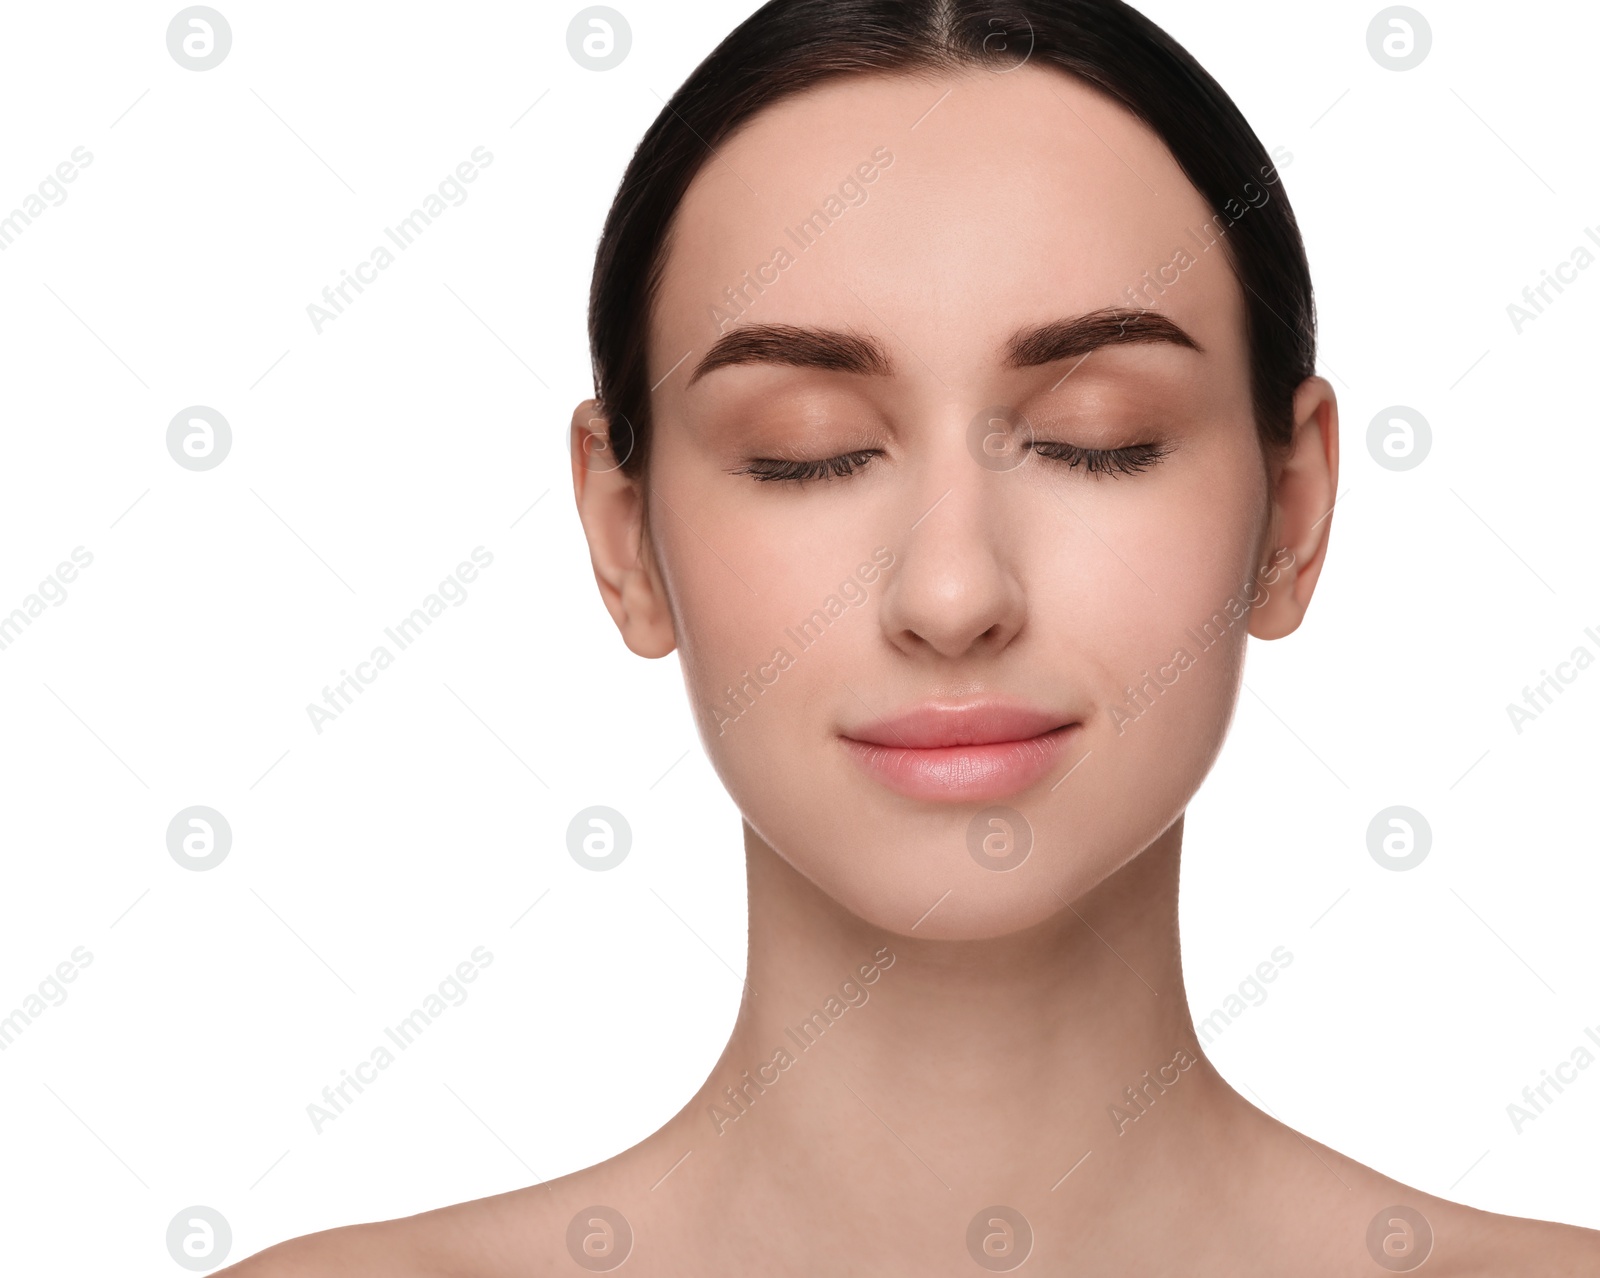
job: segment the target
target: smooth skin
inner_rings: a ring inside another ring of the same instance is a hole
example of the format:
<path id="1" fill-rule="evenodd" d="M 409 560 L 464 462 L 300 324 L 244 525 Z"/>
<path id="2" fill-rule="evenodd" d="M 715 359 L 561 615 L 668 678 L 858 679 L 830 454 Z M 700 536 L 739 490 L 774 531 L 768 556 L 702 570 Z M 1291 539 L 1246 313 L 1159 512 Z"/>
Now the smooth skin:
<path id="1" fill-rule="evenodd" d="M 573 487 L 601 596 L 629 649 L 648 658 L 678 652 L 707 753 L 744 816 L 749 886 L 749 984 L 728 1046 L 698 1094 L 663 1128 L 614 1158 L 552 1182 L 419 1215 L 308 1235 L 222 1271 L 242 1278 L 357 1273 L 502 1276 L 583 1272 L 567 1251 L 568 1222 L 596 1203 L 622 1212 L 634 1234 L 625 1274 L 917 1276 L 983 1273 L 966 1242 L 973 1216 L 999 1203 L 1022 1213 L 1035 1236 L 1023 1273 L 1090 1275 L 1375 1275 L 1368 1223 L 1397 1203 L 1421 1211 L 1435 1234 L 1429 1276 L 1600 1273 L 1600 1232 L 1484 1213 L 1413 1190 L 1296 1133 L 1235 1092 L 1204 1057 L 1184 997 L 1176 911 L 1184 811 L 1221 749 L 1238 693 L 1246 640 L 1286 637 L 1303 619 L 1323 565 L 1338 483 L 1338 414 L 1332 387 L 1313 376 L 1295 394 L 1293 448 L 1266 459 L 1253 424 L 1243 296 L 1222 245 L 1201 253 L 1150 306 L 1194 341 L 1116 342 L 1042 365 L 1014 367 L 1005 352 L 1016 331 L 1114 307 L 1212 215 L 1159 140 L 1124 110 L 1062 72 L 1027 64 L 1011 72 L 836 79 L 764 111 L 717 151 L 691 186 L 678 217 L 651 331 L 654 437 L 644 485 L 618 469 L 594 400 L 578 405 L 571 426 Z M 977 804 L 914 800 L 890 791 L 851 758 L 839 735 L 927 699 L 1019 699 L 1081 724 L 1069 766 L 1004 802 L 1023 816 L 1035 842 L 1022 865 L 1000 873 L 976 861 L 966 837 Z M 724 332 L 759 323 L 829 330 L 872 339 L 885 360 L 868 372 L 746 361 L 693 373 Z M 1008 470 L 978 464 L 971 422 L 997 404 L 1023 413 L 1038 440 L 1108 450 L 1158 443 L 1163 456 L 1135 473 L 1094 473 L 1036 450 Z M 1241 594 L 1254 605 L 1130 719 L 1126 689 L 1171 660 L 1187 634 Z M 804 251 L 784 236 L 882 146 L 892 157 L 856 203 Z M 804 651 L 784 638 L 881 547 L 894 562 Z M 752 462 L 868 455 L 853 473 L 798 483 L 754 479 Z M 850 982 L 838 1021 L 785 1068 L 771 1064 L 786 1035 Z M 730 324 L 723 292 L 787 243 L 795 260 Z M 781 648 L 793 660 L 735 716 L 725 691 Z M 1148 1073 L 1172 1081 L 1134 1122 L 1111 1115 Z M 746 1086 L 742 1115 L 724 1089 Z"/>

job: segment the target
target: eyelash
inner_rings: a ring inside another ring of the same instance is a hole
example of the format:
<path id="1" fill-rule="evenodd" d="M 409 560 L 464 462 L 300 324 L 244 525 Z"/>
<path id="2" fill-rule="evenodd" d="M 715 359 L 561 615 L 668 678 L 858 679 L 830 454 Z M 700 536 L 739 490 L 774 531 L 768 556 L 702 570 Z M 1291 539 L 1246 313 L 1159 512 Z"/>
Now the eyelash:
<path id="1" fill-rule="evenodd" d="M 1169 452 L 1165 445 L 1152 443 L 1138 444 L 1112 449 L 1091 449 L 1056 441 L 1033 441 L 1029 446 L 1036 455 L 1066 464 L 1070 470 L 1081 466 L 1091 475 L 1132 475 L 1148 470 Z M 868 449 L 817 460 L 755 459 L 732 473 L 749 475 L 758 481 L 800 484 L 852 475 L 874 457 L 882 454 L 880 449 Z"/>
<path id="2" fill-rule="evenodd" d="M 1037 455 L 1065 463 L 1072 469 L 1082 465 L 1089 474 L 1132 475 L 1147 470 L 1161 460 L 1169 450 L 1165 445 L 1154 443 L 1137 444 L 1113 449 L 1089 449 L 1063 442 L 1033 441 L 1030 447 Z"/>
<path id="3" fill-rule="evenodd" d="M 846 477 L 854 473 L 873 457 L 881 454 L 881 450 L 869 449 L 855 451 L 830 458 L 812 460 L 754 459 L 732 473 L 747 474 L 760 482 L 787 482 L 799 484 L 824 479 Z"/>

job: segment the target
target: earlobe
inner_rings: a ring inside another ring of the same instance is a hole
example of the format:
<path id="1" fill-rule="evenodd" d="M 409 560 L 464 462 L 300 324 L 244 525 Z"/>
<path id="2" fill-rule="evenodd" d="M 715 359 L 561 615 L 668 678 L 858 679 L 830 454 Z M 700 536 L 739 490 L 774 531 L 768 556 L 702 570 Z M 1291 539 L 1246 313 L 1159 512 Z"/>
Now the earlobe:
<path id="1" fill-rule="evenodd" d="M 1299 386 L 1293 402 L 1294 433 L 1289 451 L 1274 470 L 1271 495 L 1272 513 L 1265 547 L 1275 547 L 1270 553 L 1264 550 L 1257 578 L 1270 587 L 1252 611 L 1250 634 L 1261 639 L 1279 638 L 1296 630 L 1305 616 L 1325 557 L 1337 487 L 1339 457 L 1337 400 L 1332 386 L 1323 378 L 1314 375 Z"/>
<path id="2" fill-rule="evenodd" d="M 645 528 L 645 510 L 640 484 L 625 473 L 610 447 L 608 420 L 592 398 L 577 405 L 571 421 L 570 452 L 574 495 L 601 597 L 628 648 L 640 656 L 662 657 L 676 647 L 674 627 L 664 587 Z"/>

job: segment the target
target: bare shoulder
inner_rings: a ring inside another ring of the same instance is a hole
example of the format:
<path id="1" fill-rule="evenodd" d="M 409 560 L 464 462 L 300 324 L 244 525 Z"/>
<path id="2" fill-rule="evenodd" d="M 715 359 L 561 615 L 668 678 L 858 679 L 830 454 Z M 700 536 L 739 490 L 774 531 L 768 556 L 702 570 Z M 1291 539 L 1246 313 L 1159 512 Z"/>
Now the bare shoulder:
<path id="1" fill-rule="evenodd" d="M 1600 1272 L 1600 1230 L 1532 1218 L 1507 1216 L 1436 1199 L 1440 1231 L 1450 1240 L 1450 1253 L 1457 1263 L 1452 1272 L 1467 1276 L 1537 1275 L 1541 1278 L 1591 1278 Z"/>
<path id="2" fill-rule="evenodd" d="M 1274 1217 L 1290 1223 L 1281 1241 L 1284 1247 L 1308 1247 L 1326 1258 L 1329 1273 L 1370 1272 L 1369 1260 L 1385 1271 L 1406 1272 L 1423 1267 L 1437 1278 L 1591 1278 L 1600 1275 L 1600 1230 L 1527 1217 L 1504 1215 L 1440 1197 L 1399 1181 L 1270 1118 L 1266 1126 L 1273 1139 L 1260 1145 L 1265 1155 L 1255 1168 L 1260 1200 L 1272 1204 Z"/>
<path id="3" fill-rule="evenodd" d="M 280 1242 L 218 1271 L 218 1278 L 317 1278 L 342 1272 L 356 1278 L 385 1271 L 395 1274 L 397 1278 L 419 1278 L 428 1271 L 412 1267 L 395 1254 L 394 1240 L 388 1229 L 389 1222 L 341 1227 L 310 1234 Z"/>
<path id="4" fill-rule="evenodd" d="M 416 1217 L 337 1227 L 280 1242 L 218 1272 L 218 1278 L 333 1278 L 334 1274 L 354 1278 L 377 1278 L 384 1274 L 397 1278 L 439 1278 L 452 1271 L 445 1262 L 446 1252 L 434 1230 L 416 1227 Z"/>
<path id="5" fill-rule="evenodd" d="M 298 1237 L 267 1248 L 217 1273 L 218 1278 L 521 1278 L 553 1266 L 566 1257 L 566 1239 L 571 1217 L 599 1178 L 594 1167 L 556 1181 L 434 1209 L 406 1217 L 340 1227 Z"/>

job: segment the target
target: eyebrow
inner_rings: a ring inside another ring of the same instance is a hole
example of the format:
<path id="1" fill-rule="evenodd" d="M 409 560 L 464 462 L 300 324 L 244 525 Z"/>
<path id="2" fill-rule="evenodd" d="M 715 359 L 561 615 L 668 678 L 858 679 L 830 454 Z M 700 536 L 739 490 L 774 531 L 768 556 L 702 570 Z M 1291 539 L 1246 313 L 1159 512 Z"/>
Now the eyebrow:
<path id="1" fill-rule="evenodd" d="M 721 336 L 697 365 L 688 381 L 689 386 L 714 369 L 734 364 L 767 363 L 884 376 L 890 375 L 893 367 L 887 351 L 874 338 L 844 331 L 783 325 L 752 324 L 735 329 Z"/>
<path id="2" fill-rule="evenodd" d="M 1006 362 L 1010 367 L 1021 368 L 1036 366 L 1067 358 L 1079 357 L 1105 346 L 1142 343 L 1166 343 L 1203 353 L 1203 348 L 1180 326 L 1158 311 L 1106 308 L 1071 318 L 1019 330 L 1006 343 Z"/>
<path id="3" fill-rule="evenodd" d="M 724 366 L 761 363 L 814 368 L 877 376 L 891 376 L 895 365 L 882 344 L 872 337 L 846 331 L 775 324 L 751 324 L 730 331 L 717 340 L 695 368 L 686 385 L 691 385 L 713 370 Z M 1106 307 L 1093 312 L 1017 330 L 1004 345 L 1005 364 L 1013 368 L 1034 367 L 1067 358 L 1080 357 L 1104 346 L 1141 343 L 1166 343 L 1203 353 L 1203 348 L 1183 328 L 1159 312 Z"/>

